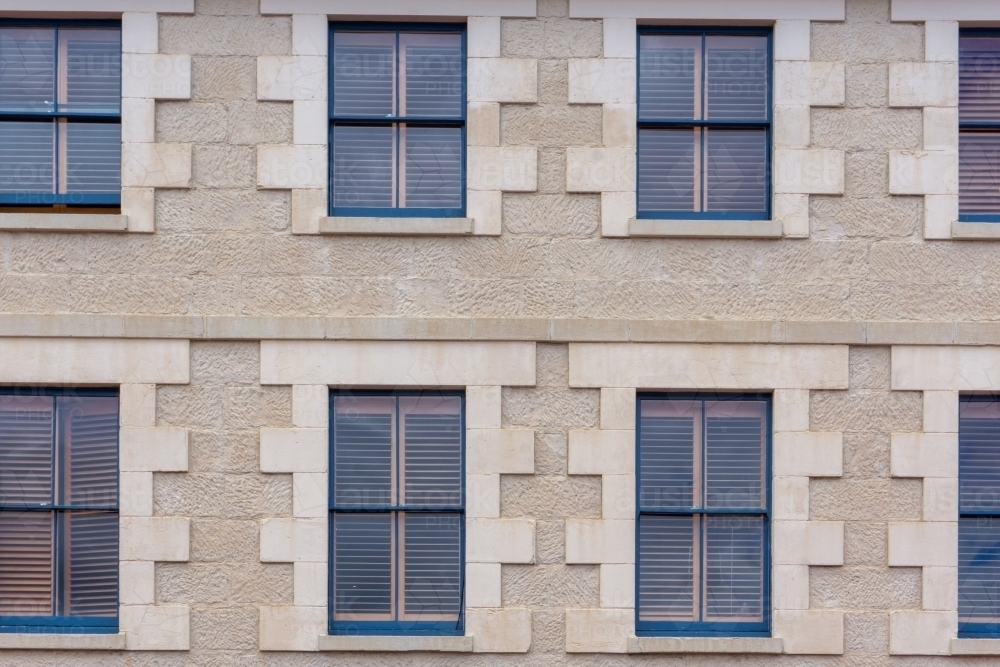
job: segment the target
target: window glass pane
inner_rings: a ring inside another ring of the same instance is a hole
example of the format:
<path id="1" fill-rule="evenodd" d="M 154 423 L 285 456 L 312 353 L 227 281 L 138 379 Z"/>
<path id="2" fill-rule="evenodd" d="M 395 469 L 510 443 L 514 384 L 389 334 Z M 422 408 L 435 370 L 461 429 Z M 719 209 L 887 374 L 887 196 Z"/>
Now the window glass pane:
<path id="1" fill-rule="evenodd" d="M 764 530 L 763 517 L 733 516 L 708 516 L 704 518 L 705 534 L 705 620 L 713 621 L 720 620 L 747 622 L 759 622 L 763 620 L 763 606 L 764 574 L 763 570 Z M 710 423 L 709 433 L 713 428 Z"/>
<path id="2" fill-rule="evenodd" d="M 638 522 L 639 538 L 639 592 L 639 614 L 642 621 L 697 620 L 698 611 L 694 593 L 698 586 L 693 565 L 697 556 L 698 516 L 641 515 Z"/>
<path id="3" fill-rule="evenodd" d="M 462 162 L 463 136 L 461 128 L 436 128 L 407 126 L 401 128 L 401 139 L 405 145 L 405 200 L 400 205 L 410 208 L 462 208 Z"/>
<path id="4" fill-rule="evenodd" d="M 387 32 L 334 32 L 333 43 L 333 114 L 341 116 L 391 116 L 395 114 L 396 104 L 395 100 L 396 34 Z"/>
<path id="5" fill-rule="evenodd" d="M 643 509 L 693 507 L 700 504 L 700 491 L 695 488 L 696 478 L 700 477 L 700 455 L 696 454 L 696 443 L 700 442 L 701 422 L 701 410 L 699 401 L 660 401 L 643 399 L 640 403 L 640 501 Z"/>
<path id="6" fill-rule="evenodd" d="M 394 399 L 390 397 L 359 397 L 339 396 L 334 399 L 335 410 L 333 428 L 334 503 L 338 505 L 361 506 L 387 506 L 393 503 L 394 437 Z"/>
<path id="7" fill-rule="evenodd" d="M 392 604 L 394 587 L 392 574 L 393 534 L 393 515 L 389 513 L 364 513 L 350 514 L 338 513 L 333 515 L 333 570 L 334 618 L 345 620 L 391 620 L 393 608 Z"/>
<path id="8" fill-rule="evenodd" d="M 0 193 L 54 193 L 54 174 L 55 123 L 51 121 L 31 122 L 0 122 Z"/>
<path id="9" fill-rule="evenodd" d="M 644 119 L 688 119 L 701 118 L 701 59 L 702 37 L 686 35 L 641 35 L 640 39 L 639 66 L 639 116 Z"/>
<path id="10" fill-rule="evenodd" d="M 63 613 L 72 616 L 116 617 L 118 612 L 118 512 L 69 512 L 64 515 L 67 536 L 63 541 L 64 548 L 69 552 L 63 558 L 68 564 L 68 580 L 64 587 L 68 602 Z"/>
<path id="11" fill-rule="evenodd" d="M 662 130 L 656 129 L 640 129 L 638 133 L 638 209 L 644 211 L 696 211 L 696 202 L 700 200 L 700 190 L 697 179 L 701 170 L 699 129 Z"/>
<path id="12" fill-rule="evenodd" d="M 960 132 L 960 214 L 1000 214 L 1000 133 L 974 132 Z"/>
<path id="13" fill-rule="evenodd" d="M 55 96 L 55 29 L 28 27 L 20 28 L 6 27 L 0 29 L 0 109 L 7 111 L 23 110 L 46 111 L 54 108 Z"/>
<path id="14" fill-rule="evenodd" d="M 40 511 L 0 511 L 0 615 L 25 616 L 51 615 L 53 611 L 52 567 L 53 513 Z"/>
<path id="15" fill-rule="evenodd" d="M 395 203 L 395 162 L 394 137 L 396 130 L 395 126 L 353 126 L 335 125 L 333 129 L 333 195 L 334 207 L 393 207 Z"/>
<path id="16" fill-rule="evenodd" d="M 118 462 L 118 399 L 114 397 L 92 397 L 60 397 L 59 401 L 62 444 L 62 459 L 68 470 L 63 476 L 67 489 L 63 503 L 93 507 L 113 507 L 117 504 Z"/>
<path id="17" fill-rule="evenodd" d="M 437 621 L 458 619 L 462 605 L 461 587 L 461 531 L 462 515 L 458 513 L 410 513 L 400 514 L 402 540 L 404 547 L 404 597 L 402 617 L 407 620 Z"/>
<path id="18" fill-rule="evenodd" d="M 768 37 L 759 36 L 708 35 L 705 46 L 707 63 L 706 80 L 706 117 L 712 120 L 756 119 L 763 120 L 767 118 L 768 84 Z"/>
<path id="19" fill-rule="evenodd" d="M 767 208 L 767 130 L 721 130 L 712 128 L 704 130 L 707 158 L 707 211 L 739 211 L 764 212 Z"/>
<path id="20" fill-rule="evenodd" d="M 764 486 L 764 450 L 766 422 L 766 404 L 761 402 L 720 401 L 706 403 L 706 424 L 705 453 L 706 477 L 706 507 L 713 509 L 745 509 L 765 507 Z"/>
<path id="21" fill-rule="evenodd" d="M 52 502 L 53 417 L 54 401 L 53 397 L 37 397 L 0 395 L 0 505 L 17 503 L 24 504 L 43 504 Z M 0 549 L 3 543 L 0 539 Z"/>
<path id="22" fill-rule="evenodd" d="M 65 109 L 117 113 L 120 107 L 121 55 L 120 29 L 82 29 L 62 28 L 59 32 L 59 55 L 60 61 L 59 102 Z"/>
<path id="23" fill-rule="evenodd" d="M 1000 517 L 970 517 L 959 519 L 959 589 L 958 594 L 959 620 L 965 622 L 1000 622 Z"/>
<path id="24" fill-rule="evenodd" d="M 962 122 L 987 121 L 1000 121 L 1000 36 L 961 36 L 960 41 L 959 65 L 960 69 L 960 97 L 959 101 L 960 117 Z"/>
<path id="25" fill-rule="evenodd" d="M 399 35 L 402 80 L 399 87 L 404 93 L 399 112 L 400 116 L 417 117 L 458 118 L 462 116 L 465 102 L 462 83 L 463 75 L 462 38 L 460 34 L 405 33 Z"/>
<path id="26" fill-rule="evenodd" d="M 1000 513 L 1000 401 L 961 401 L 960 406 L 959 445 L 960 461 L 960 508 L 964 511 L 991 511 Z"/>
<path id="27" fill-rule="evenodd" d="M 404 492 L 403 505 L 412 506 L 459 507 L 462 503 L 462 439 L 461 398 L 457 396 L 440 396 L 427 395 L 418 397 L 399 397 L 403 437 L 401 457 L 404 461 Z"/>
<path id="28" fill-rule="evenodd" d="M 60 123 L 60 129 L 66 132 L 66 175 L 65 192 L 74 193 L 118 193 L 120 189 L 121 149 L 121 124 L 87 123 Z"/>

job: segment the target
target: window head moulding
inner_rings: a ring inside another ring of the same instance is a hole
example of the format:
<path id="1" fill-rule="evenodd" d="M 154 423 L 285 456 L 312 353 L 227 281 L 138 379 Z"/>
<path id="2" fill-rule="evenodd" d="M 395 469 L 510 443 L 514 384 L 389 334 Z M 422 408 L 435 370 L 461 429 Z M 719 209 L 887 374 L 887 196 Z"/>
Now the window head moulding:
<path id="1" fill-rule="evenodd" d="M 605 0 L 570 0 L 570 18 L 634 18 L 648 20 L 667 20 L 675 22 L 696 21 L 755 22 L 766 22 L 781 20 L 844 21 L 846 16 L 845 0 L 616 0 L 612 3 Z"/>
<path id="2" fill-rule="evenodd" d="M 891 0 L 891 21 L 898 22 L 950 21 L 958 21 L 964 24 L 989 24 L 1000 25 L 1000 4 L 992 0 L 952 0 L 948 2 L 937 0 Z"/>
<path id="3" fill-rule="evenodd" d="M 36 0 L 29 3 L 22 0 L 0 0 L 0 14 L 9 17 L 85 18 L 118 17 L 125 12 L 152 12 L 168 14 L 194 14 L 194 0 Z"/>
<path id="4" fill-rule="evenodd" d="M 534 18 L 536 14 L 536 0 L 477 0 L 473 3 L 463 0 L 423 0 L 416 2 L 409 0 L 382 0 L 377 3 L 370 3 L 359 0 L 261 0 L 260 9 L 262 15 L 323 14 L 340 19 L 351 18 L 430 20 L 465 18 L 469 16 L 495 16 L 517 18 Z"/>

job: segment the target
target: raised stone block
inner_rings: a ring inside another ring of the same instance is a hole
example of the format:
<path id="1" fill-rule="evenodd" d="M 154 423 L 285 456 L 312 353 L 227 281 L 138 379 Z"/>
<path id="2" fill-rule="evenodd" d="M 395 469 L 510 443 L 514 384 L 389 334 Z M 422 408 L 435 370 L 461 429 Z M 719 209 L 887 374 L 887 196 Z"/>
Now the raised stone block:
<path id="1" fill-rule="evenodd" d="M 637 108 L 635 104 L 604 104 L 602 110 L 602 145 L 607 148 L 634 148 L 636 144 L 636 138 Z"/>
<path id="2" fill-rule="evenodd" d="M 840 195 L 844 194 L 844 152 L 839 150 L 801 149 L 775 149 L 774 154 L 774 185 L 776 194 L 819 194 Z"/>
<path id="3" fill-rule="evenodd" d="M 151 561 L 120 561 L 119 566 L 119 600 L 121 605 L 132 606 L 142 606 L 155 604 L 155 563 Z"/>
<path id="4" fill-rule="evenodd" d="M 295 385 L 292 389 L 292 423 L 295 428 L 315 428 L 324 429 L 328 428 L 330 406 L 329 399 L 329 388 L 325 385 Z"/>
<path id="5" fill-rule="evenodd" d="M 472 58 L 501 58 L 501 20 L 499 16 L 469 16 L 467 22 L 467 57 Z"/>
<path id="6" fill-rule="evenodd" d="M 947 611 L 916 611 L 907 610 L 890 612 L 890 642 L 889 651 L 891 655 L 949 655 L 951 639 L 957 635 L 957 612 Z"/>
<path id="7" fill-rule="evenodd" d="M 304 189 L 323 190 L 327 184 L 327 148 L 323 146 L 273 145 L 262 145 L 257 147 L 257 186 L 261 189 Z"/>
<path id="8" fill-rule="evenodd" d="M 498 236 L 502 233 L 502 192 L 498 190 L 494 191 L 479 191 L 467 190 L 467 215 L 473 219 L 473 235 Z"/>
<path id="9" fill-rule="evenodd" d="M 127 228 L 129 232 L 150 233 L 155 230 L 155 189 L 151 187 L 123 187 L 121 191 L 121 212 L 127 219 Z"/>
<path id="10" fill-rule="evenodd" d="M 293 564 L 293 599 L 295 606 L 304 607 L 314 606 L 319 607 L 325 607 L 328 603 L 328 571 L 329 567 L 326 562 L 319 563 L 315 562 L 298 562 Z"/>
<path id="11" fill-rule="evenodd" d="M 787 238 L 808 238 L 810 233 L 809 194 L 773 194 L 773 211 L 772 215 L 774 219 L 781 222 L 783 235 Z"/>
<path id="12" fill-rule="evenodd" d="M 466 474 L 466 516 L 470 518 L 500 518 L 500 474 Z"/>
<path id="13" fill-rule="evenodd" d="M 775 564 L 830 566 L 844 565 L 844 523 L 837 521 L 774 521 L 773 526 L 773 556 Z"/>
<path id="14" fill-rule="evenodd" d="M 890 151 L 890 194 L 897 195 L 958 195 L 958 152 Z"/>
<path id="15" fill-rule="evenodd" d="M 188 430 L 184 428 L 164 427 L 122 427 L 119 432 L 120 466 L 121 471 L 140 472 L 182 472 L 188 470 Z"/>
<path id="16" fill-rule="evenodd" d="M 959 422 L 959 393 L 955 391 L 936 391 L 928 390 L 923 393 L 923 431 L 930 433 L 957 433 Z"/>
<path id="17" fill-rule="evenodd" d="M 937 477 L 956 478 L 958 474 L 958 433 L 893 433 L 890 442 L 890 465 L 892 477 Z"/>
<path id="18" fill-rule="evenodd" d="M 955 611 L 958 607 L 958 567 L 923 567 L 922 572 L 922 609 L 940 611 Z"/>
<path id="19" fill-rule="evenodd" d="M 133 143 L 122 145 L 122 185 L 128 187 L 157 188 L 178 188 L 182 189 L 190 187 L 192 171 L 192 149 L 190 144 L 147 143 Z"/>
<path id="20" fill-rule="evenodd" d="M 796 61 L 775 61 L 774 66 L 774 76 L 775 104 L 785 106 L 824 106 L 829 107 L 842 106 L 845 102 L 846 80 L 844 63 Z"/>
<path id="21" fill-rule="evenodd" d="M 500 143 L 500 104 L 491 102 L 473 102 L 468 104 L 467 111 L 467 142 L 469 146 L 499 147 Z"/>
<path id="22" fill-rule="evenodd" d="M 466 561 L 470 563 L 478 562 L 493 563 L 534 563 L 535 525 L 534 520 L 524 519 L 468 519 L 466 523 Z"/>
<path id="23" fill-rule="evenodd" d="M 808 389 L 782 389 L 773 391 L 773 428 L 775 432 L 800 432 L 809 431 L 810 425 L 809 419 L 810 413 L 810 393 Z"/>
<path id="24" fill-rule="evenodd" d="M 153 513 L 153 472 L 121 472 L 119 482 L 119 516 L 130 516 L 151 517 Z"/>
<path id="25" fill-rule="evenodd" d="M 318 189 L 293 189 L 291 198 L 292 234 L 319 234 L 320 219 L 328 215 L 328 202 L 326 190 Z"/>
<path id="26" fill-rule="evenodd" d="M 959 110 L 954 107 L 949 108 L 925 107 L 923 111 L 923 149 L 927 151 L 946 151 L 957 152 L 959 148 Z"/>
<path id="27" fill-rule="evenodd" d="M 320 56 L 287 56 L 266 55 L 257 57 L 257 100 L 289 101 L 302 100 L 323 101 L 327 100 L 327 58 Z"/>
<path id="28" fill-rule="evenodd" d="M 294 100 L 293 105 L 293 143 L 300 145 L 320 145 L 324 146 L 328 143 L 329 129 L 328 102 L 324 100 L 320 101 L 306 100 Z"/>
<path id="29" fill-rule="evenodd" d="M 5 360 L 0 366 L 0 382 L 12 384 L 34 383 L 114 385 L 125 384 L 187 384 L 190 376 L 189 340 L 90 339 L 72 338 L 57 339 L 47 338 L 0 338 L 0 357 Z"/>
<path id="30" fill-rule="evenodd" d="M 570 430 L 568 436 L 568 473 L 574 475 L 632 474 L 635 470 L 635 430 Z"/>
<path id="31" fill-rule="evenodd" d="M 917 346 L 892 346 L 891 358 L 892 390 L 945 390 L 958 392 L 965 391 L 996 391 L 1000 386 L 1000 347 L 992 346 L 975 347 L 969 346 L 944 346 L 921 345 Z"/>
<path id="32" fill-rule="evenodd" d="M 633 609 L 635 605 L 635 566 L 631 564 L 600 564 L 600 604 L 602 608 L 617 609 Z"/>
<path id="33" fill-rule="evenodd" d="M 570 104 L 636 104 L 636 61 L 631 58 L 595 58 L 591 59 L 569 59 L 569 86 L 568 99 Z"/>
<path id="34" fill-rule="evenodd" d="M 635 476 L 631 474 L 624 474 L 620 475 L 602 475 L 602 519 L 634 519 L 635 515 L 636 492 L 635 485 Z"/>
<path id="35" fill-rule="evenodd" d="M 601 236 L 606 237 L 625 237 L 630 235 L 630 226 L 636 215 L 636 197 L 635 192 L 601 192 Z"/>
<path id="36" fill-rule="evenodd" d="M 189 608 L 185 605 L 161 606 L 148 605 L 138 606 L 121 605 L 119 613 L 119 628 L 126 636 L 126 650 L 159 651 L 187 651 L 190 647 Z"/>
<path id="37" fill-rule="evenodd" d="M 272 518 L 262 521 L 260 531 L 260 562 L 295 563 L 293 562 L 326 562 L 328 557 L 327 520 L 305 519 Z"/>
<path id="38" fill-rule="evenodd" d="M 501 608 L 501 563 L 467 563 L 465 567 L 465 584 L 466 598 L 465 602 L 467 608 Z"/>
<path id="39" fill-rule="evenodd" d="M 187 100 L 191 98 L 191 56 L 176 54 L 171 55 L 148 53 L 123 53 L 121 83 L 123 98 L 137 98 Z"/>
<path id="40" fill-rule="evenodd" d="M 811 141 L 811 107 L 804 105 L 775 105 L 774 110 L 774 145 L 779 148 L 790 148 L 799 149 L 808 148 Z"/>
<path id="41" fill-rule="evenodd" d="M 469 190 L 516 192 L 534 192 L 537 188 L 537 149 L 532 147 L 489 147 L 469 146 L 468 151 L 468 186 Z"/>
<path id="42" fill-rule="evenodd" d="M 320 428 L 260 428 L 260 466 L 262 472 L 273 473 L 307 472 L 324 473 L 328 470 L 328 430 Z"/>
<path id="43" fill-rule="evenodd" d="M 155 100 L 151 98 L 123 98 L 121 102 L 121 139 L 123 143 L 155 143 Z"/>
<path id="44" fill-rule="evenodd" d="M 122 53 L 137 54 L 156 54 L 158 50 L 158 18 L 156 12 L 123 12 L 121 16 L 121 29 Z"/>
<path id="45" fill-rule="evenodd" d="M 957 195 L 926 195 L 925 200 L 923 234 L 925 239 L 951 239 L 953 234 L 953 224 L 958 221 L 959 211 L 959 199 Z"/>
<path id="46" fill-rule="evenodd" d="M 189 560 L 190 531 L 190 519 L 177 517 L 119 517 L 119 556 L 122 561 L 185 562 Z"/>
<path id="47" fill-rule="evenodd" d="M 600 398 L 600 429 L 605 430 L 634 430 L 636 423 L 636 391 L 632 388 L 602 388 Z"/>
<path id="48" fill-rule="evenodd" d="M 628 649 L 628 640 L 634 631 L 634 612 L 629 609 L 567 609 L 565 613 L 566 625 L 566 652 L 571 653 L 626 653 Z"/>
<path id="49" fill-rule="evenodd" d="M 501 387 L 497 386 L 484 387 L 474 386 L 468 386 L 466 390 L 465 398 L 466 402 L 466 429 L 500 429 L 502 425 L 501 420 L 501 412 L 502 402 Z"/>
<path id="50" fill-rule="evenodd" d="M 844 651 L 844 639 L 843 612 L 823 610 L 775 610 L 773 618 L 773 636 L 782 638 L 784 653 L 789 654 L 816 655 L 841 655 Z"/>
<path id="51" fill-rule="evenodd" d="M 636 20 L 632 18 L 604 18 L 603 23 L 603 55 L 605 59 L 612 59 L 619 58 L 636 59 Z"/>
<path id="52" fill-rule="evenodd" d="M 602 564 L 607 563 L 630 564 L 635 562 L 635 520 L 603 519 L 567 519 L 565 523 L 566 539 L 566 564 Z"/>
<path id="53" fill-rule="evenodd" d="M 155 427 L 156 384 L 124 384 L 119 387 L 120 407 L 119 422 L 122 427 Z"/>
<path id="54" fill-rule="evenodd" d="M 319 636 L 326 633 L 328 619 L 325 607 L 278 606 L 272 607 L 262 606 L 259 611 L 259 650 L 264 651 L 318 651 Z"/>
<path id="55" fill-rule="evenodd" d="M 958 62 L 959 52 L 959 21 L 926 21 L 924 38 L 925 52 L 925 60 L 929 62 Z"/>
<path id="56" fill-rule="evenodd" d="M 636 186 L 635 177 L 636 153 L 634 148 L 597 148 L 569 147 L 566 152 L 567 156 L 567 191 L 584 193 L 607 192 L 633 192 Z"/>
<path id="57" fill-rule="evenodd" d="M 326 518 L 329 512 L 328 495 L 328 475 L 324 473 L 317 473 L 295 472 L 293 476 L 293 516 L 297 518 Z"/>
<path id="58" fill-rule="evenodd" d="M 537 103 L 537 61 L 530 59 L 496 58 L 478 58 L 470 57 L 467 61 L 468 102 Z"/>
<path id="59" fill-rule="evenodd" d="M 293 14 L 292 19 L 292 46 L 293 54 L 297 56 L 319 56 L 324 57 L 328 56 L 329 33 L 329 18 L 324 14 Z"/>
<path id="60" fill-rule="evenodd" d="M 773 436 L 774 462 L 774 474 L 782 476 L 825 477 L 841 477 L 843 468 L 843 437 L 841 433 L 804 431 L 806 432 L 776 432 Z"/>
<path id="61" fill-rule="evenodd" d="M 807 521 L 809 517 L 809 477 L 774 477 L 772 484 L 772 510 L 774 519 L 784 521 Z"/>
<path id="62" fill-rule="evenodd" d="M 507 474 L 534 474 L 534 431 L 523 429 L 470 429 L 466 431 L 467 472 L 482 474 L 496 473 Z"/>
<path id="63" fill-rule="evenodd" d="M 913 567 L 932 566 L 957 567 L 958 561 L 958 522 L 890 522 L 888 526 L 888 566 L 893 567 Z"/>
<path id="64" fill-rule="evenodd" d="M 929 62 L 925 63 L 905 62 L 889 63 L 889 107 L 958 107 L 958 69 L 957 62 Z"/>
<path id="65" fill-rule="evenodd" d="M 773 37 L 773 57 L 775 61 L 810 61 L 811 34 L 811 22 L 807 20 L 778 20 L 774 22 Z"/>
<path id="66" fill-rule="evenodd" d="M 809 565 L 774 565 L 771 572 L 772 582 L 773 608 L 780 610 L 808 610 L 810 601 L 809 588 Z"/>
<path id="67" fill-rule="evenodd" d="M 466 633 L 473 636 L 473 651 L 484 653 L 525 653 L 529 650 L 531 642 L 531 611 L 527 609 L 509 609 L 469 609 L 466 613 Z"/>

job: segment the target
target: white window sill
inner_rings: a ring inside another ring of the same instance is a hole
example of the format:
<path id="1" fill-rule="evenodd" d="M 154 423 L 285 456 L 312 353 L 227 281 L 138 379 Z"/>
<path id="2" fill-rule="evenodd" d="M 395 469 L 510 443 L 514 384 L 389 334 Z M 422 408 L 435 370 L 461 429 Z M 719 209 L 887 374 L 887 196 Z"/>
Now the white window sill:
<path id="1" fill-rule="evenodd" d="M 338 636 L 320 635 L 319 640 L 319 651 L 364 652 L 448 652 L 469 653 L 473 652 L 473 636 Z"/>
<path id="2" fill-rule="evenodd" d="M 723 220 L 684 220 L 662 219 L 645 219 L 631 218 L 629 222 L 629 237 L 688 238 L 754 238 L 777 239 L 783 237 L 783 228 L 780 220 L 757 220 L 745 221 Z"/>
<path id="3" fill-rule="evenodd" d="M 960 638 L 952 638 L 950 645 L 950 654 L 956 656 L 1000 656 L 1000 639 L 982 639 Z"/>
<path id="4" fill-rule="evenodd" d="M 982 222 L 952 222 L 952 239 L 961 240 L 1000 240 L 1000 223 Z"/>
<path id="5" fill-rule="evenodd" d="M 417 218 L 395 217 L 324 217 L 319 220 L 319 233 L 331 235 L 367 235 L 390 236 L 449 236 L 453 235 L 466 236 L 473 234 L 473 218 Z"/>
<path id="6" fill-rule="evenodd" d="M 783 654 L 783 642 L 781 638 L 756 637 L 734 638 L 700 637 L 629 637 L 628 654 Z"/>
<path id="7" fill-rule="evenodd" d="M 61 634 L 29 633 L 0 633 L 0 649 L 17 650 L 125 650 L 125 633 L 109 634 Z"/>
<path id="8" fill-rule="evenodd" d="M 47 231 L 70 232 L 126 232 L 128 219 L 126 215 L 110 214 L 48 213 L 0 213 L 0 231 Z"/>

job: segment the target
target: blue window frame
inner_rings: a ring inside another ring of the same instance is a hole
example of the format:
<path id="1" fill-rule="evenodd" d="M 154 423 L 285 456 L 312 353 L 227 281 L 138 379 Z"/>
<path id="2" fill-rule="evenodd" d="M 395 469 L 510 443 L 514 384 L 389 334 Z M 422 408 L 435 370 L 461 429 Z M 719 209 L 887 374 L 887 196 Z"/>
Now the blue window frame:
<path id="1" fill-rule="evenodd" d="M 971 222 L 1000 222 L 1000 29 L 966 29 L 960 31 L 959 62 L 960 93 L 959 98 L 959 155 L 960 163 L 959 186 L 959 220 Z"/>
<path id="2" fill-rule="evenodd" d="M 332 392 L 330 402 L 330 588 L 329 592 L 330 634 L 433 635 L 460 635 L 464 634 L 464 395 L 460 392 L 418 391 L 414 392 Z"/>
<path id="3" fill-rule="evenodd" d="M 958 591 L 959 635 L 963 637 L 1000 637 L 1000 396 L 962 396 L 959 403 L 959 572 Z"/>
<path id="4" fill-rule="evenodd" d="M 770 631 L 769 574 L 771 397 L 763 394 L 638 394 L 637 404 L 636 633 L 642 636 L 768 636 Z"/>
<path id="5" fill-rule="evenodd" d="M 118 392 L 114 390 L 71 390 L 27 388 L 0 389 L 0 632 L 69 633 L 116 633 L 118 629 L 118 468 Z"/>
<path id="6" fill-rule="evenodd" d="M 466 109 L 466 34 L 464 25 L 429 24 L 332 23 L 330 33 L 330 138 L 330 214 L 341 216 L 458 217 L 465 215 Z"/>
<path id="7" fill-rule="evenodd" d="M 120 206 L 121 169 L 121 22 L 5 20 L 0 21 L 0 206 Z"/>
<path id="8" fill-rule="evenodd" d="M 771 33 L 770 29 L 641 27 L 638 32 L 637 217 L 655 219 L 768 220 L 771 207 Z"/>

